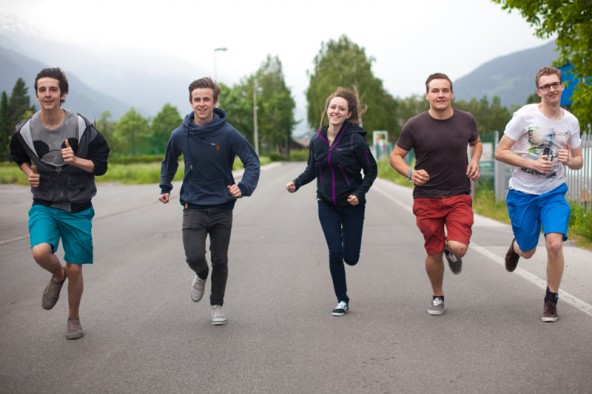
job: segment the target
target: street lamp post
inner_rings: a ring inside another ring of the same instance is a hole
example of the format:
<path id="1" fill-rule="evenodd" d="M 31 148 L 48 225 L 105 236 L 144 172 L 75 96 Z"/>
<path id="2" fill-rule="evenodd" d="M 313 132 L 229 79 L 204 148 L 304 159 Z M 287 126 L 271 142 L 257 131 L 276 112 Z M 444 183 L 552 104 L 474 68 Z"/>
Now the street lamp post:
<path id="1" fill-rule="evenodd" d="M 225 47 L 214 48 L 214 80 L 217 81 L 217 52 L 223 52 L 227 51 L 227 48 Z"/>

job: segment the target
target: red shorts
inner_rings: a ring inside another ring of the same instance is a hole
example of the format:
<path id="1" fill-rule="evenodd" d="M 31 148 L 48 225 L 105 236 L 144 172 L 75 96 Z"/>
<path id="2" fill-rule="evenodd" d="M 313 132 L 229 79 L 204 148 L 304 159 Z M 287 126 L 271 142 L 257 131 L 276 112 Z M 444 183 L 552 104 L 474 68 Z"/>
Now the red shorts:
<path id="1" fill-rule="evenodd" d="M 469 245 L 474 219 L 472 207 L 472 200 L 470 195 L 459 195 L 445 198 L 418 198 L 414 199 L 413 212 L 416 217 L 416 222 L 417 226 L 423 235 L 425 240 L 424 247 L 429 255 L 440 253 L 445 249 L 445 239 L 456 241 L 466 245 Z"/>

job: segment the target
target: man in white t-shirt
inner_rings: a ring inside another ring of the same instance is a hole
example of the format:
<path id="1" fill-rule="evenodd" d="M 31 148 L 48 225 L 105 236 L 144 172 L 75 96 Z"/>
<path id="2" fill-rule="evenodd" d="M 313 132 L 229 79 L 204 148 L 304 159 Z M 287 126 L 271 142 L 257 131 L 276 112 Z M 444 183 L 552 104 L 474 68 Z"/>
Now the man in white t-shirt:
<path id="1" fill-rule="evenodd" d="M 566 240 L 570 211 L 570 207 L 565 198 L 567 187 L 565 182 L 564 165 L 574 170 L 581 169 L 583 165 L 579 123 L 576 117 L 560 107 L 560 101 L 564 86 L 561 79 L 561 73 L 557 68 L 545 67 L 537 72 L 535 80 L 538 95 L 541 99 L 540 104 L 529 104 L 519 109 L 507 125 L 504 134 L 497 147 L 495 155 L 496 160 L 515 166 L 509 185 L 509 189 L 506 201 L 514 236 L 505 258 L 506 269 L 510 272 L 514 271 L 520 257 L 529 258 L 536 252 L 541 226 L 545 235 L 547 254 L 547 284 L 542 321 L 553 322 L 559 319 L 556 308 L 560 283 L 564 267 L 562 242 Z"/>

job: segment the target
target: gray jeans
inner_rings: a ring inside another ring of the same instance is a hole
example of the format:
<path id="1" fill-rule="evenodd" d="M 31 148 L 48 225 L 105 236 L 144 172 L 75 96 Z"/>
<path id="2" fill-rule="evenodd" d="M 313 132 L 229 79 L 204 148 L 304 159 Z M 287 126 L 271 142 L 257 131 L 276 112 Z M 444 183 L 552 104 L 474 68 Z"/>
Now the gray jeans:
<path id="1" fill-rule="evenodd" d="M 223 305 L 225 290 L 228 274 L 228 251 L 231 234 L 233 209 L 209 208 L 203 209 L 184 209 L 183 214 L 182 235 L 187 264 L 201 279 L 206 279 L 209 272 L 206 256 L 206 239 L 209 233 L 210 241 L 210 250 L 212 265 L 211 286 L 210 305 Z"/>

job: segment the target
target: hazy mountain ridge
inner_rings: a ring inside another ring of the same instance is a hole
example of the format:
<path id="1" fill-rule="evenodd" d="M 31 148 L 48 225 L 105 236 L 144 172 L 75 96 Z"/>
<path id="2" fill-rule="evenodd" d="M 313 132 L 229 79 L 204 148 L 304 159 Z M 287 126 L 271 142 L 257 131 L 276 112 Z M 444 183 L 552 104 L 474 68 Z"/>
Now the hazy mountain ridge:
<path id="1" fill-rule="evenodd" d="M 32 28 L 10 16 L 0 15 L 0 89 L 10 94 L 17 78 L 23 78 L 30 90 L 31 99 L 35 102 L 33 84 L 36 73 L 42 68 L 60 66 L 66 71 L 70 82 L 70 93 L 64 107 L 74 109 L 92 119 L 97 119 L 104 110 L 111 111 L 114 121 L 133 106 L 145 116 L 155 116 L 167 102 L 175 106 L 183 114 L 189 112 L 187 86 L 190 80 L 209 74 L 205 70 L 173 56 L 164 53 L 136 48 L 113 47 L 109 48 L 90 48 L 48 41 Z M 499 96 L 503 106 L 521 105 L 525 103 L 528 96 L 534 93 L 534 75 L 539 68 L 552 62 L 557 56 L 553 41 L 542 46 L 513 53 L 490 60 L 453 83 L 456 99 L 465 99 Z"/>
<path id="2" fill-rule="evenodd" d="M 467 75 L 454 82 L 454 91 L 456 99 L 469 100 L 473 98 L 479 99 L 486 96 L 491 100 L 495 96 L 499 96 L 502 105 L 508 107 L 515 105 L 524 105 L 530 95 L 534 94 L 536 89 L 534 79 L 536 73 L 541 67 L 550 65 L 558 57 L 558 53 L 555 49 L 555 42 L 552 41 L 541 46 L 512 53 L 508 55 L 499 57 L 483 64 Z"/>
<path id="3" fill-rule="evenodd" d="M 79 80 L 75 74 L 67 73 L 69 84 L 69 93 L 63 106 L 65 108 L 72 109 L 82 114 L 92 120 L 99 118 L 102 112 L 107 109 L 112 113 L 114 120 L 118 118 L 125 112 L 129 105 L 88 86 Z M 0 47 L 0 67 L 3 71 L 0 75 L 0 91 L 6 91 L 7 95 L 10 95 L 17 79 L 22 77 L 25 81 L 32 104 L 37 104 L 35 97 L 34 84 L 35 77 L 40 70 L 48 65 L 29 58 L 11 50 Z"/>
<path id="4" fill-rule="evenodd" d="M 7 16 L 0 16 L 0 48 L 4 48 L 0 60 L 2 75 L 0 79 L 0 89 L 10 93 L 18 77 L 23 78 L 29 88 L 33 84 L 36 73 L 42 68 L 58 66 L 65 70 L 71 83 L 70 94 L 65 103 L 83 113 L 85 107 L 89 117 L 98 117 L 103 110 L 110 110 L 115 120 L 130 108 L 134 107 L 145 116 L 155 116 L 167 102 L 175 106 L 183 113 L 190 111 L 187 89 L 189 82 L 206 74 L 205 70 L 176 57 L 164 53 L 141 49 L 119 47 L 101 48 L 88 48 L 49 41 Z M 76 95 L 83 96 L 85 100 L 90 100 L 86 106 L 78 102 Z M 34 91 L 30 95 L 34 100 Z M 6 50 L 12 51 L 8 56 Z"/>

